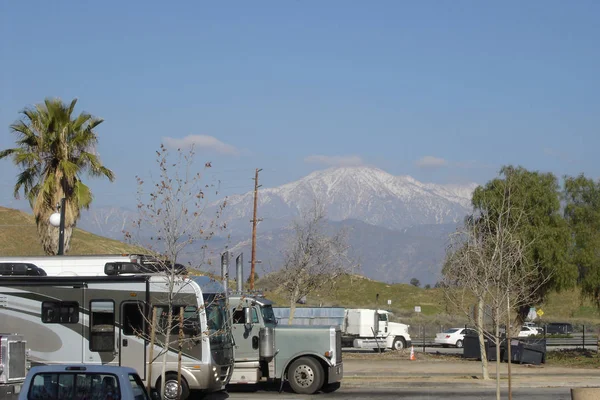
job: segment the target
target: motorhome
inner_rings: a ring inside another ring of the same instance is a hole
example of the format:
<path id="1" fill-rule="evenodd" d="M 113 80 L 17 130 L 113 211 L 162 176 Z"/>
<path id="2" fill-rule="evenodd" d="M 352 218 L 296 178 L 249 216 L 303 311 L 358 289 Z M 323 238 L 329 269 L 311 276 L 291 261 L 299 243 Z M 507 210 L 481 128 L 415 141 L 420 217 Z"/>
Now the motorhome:
<path id="1" fill-rule="evenodd" d="M 166 278 L 165 274 L 156 273 L 127 276 L 0 276 L 0 332 L 20 332 L 30 345 L 29 356 L 32 365 L 76 363 L 135 367 L 141 377 L 153 387 L 159 389 L 163 360 L 166 356 L 166 389 L 167 399 L 175 398 L 180 388 L 183 398 L 188 397 L 191 390 L 221 391 L 229 381 L 233 370 L 233 347 L 222 285 L 206 276 Z M 150 346 L 152 314 L 156 310 L 156 343 L 164 342 L 168 324 L 169 307 L 175 317 L 184 308 L 185 322 L 183 326 L 184 337 L 182 352 L 181 387 L 177 387 L 178 351 L 178 328 L 174 327 L 166 355 L 160 345 Z"/>
<path id="2" fill-rule="evenodd" d="M 106 271 L 105 267 L 107 263 L 111 263 L 115 266 L 126 264 L 135 264 L 141 266 L 136 272 L 145 272 L 149 273 L 161 271 L 168 267 L 168 263 L 164 262 L 153 256 L 141 254 L 110 254 L 106 255 L 76 255 L 42 256 L 0 257 L 0 270 L 8 268 L 12 265 L 25 265 L 34 266 L 42 270 L 49 276 L 102 276 L 106 275 Z M 179 263 L 174 266 L 179 271 L 184 271 L 185 267 Z M 29 275 L 35 275 L 33 272 Z"/>

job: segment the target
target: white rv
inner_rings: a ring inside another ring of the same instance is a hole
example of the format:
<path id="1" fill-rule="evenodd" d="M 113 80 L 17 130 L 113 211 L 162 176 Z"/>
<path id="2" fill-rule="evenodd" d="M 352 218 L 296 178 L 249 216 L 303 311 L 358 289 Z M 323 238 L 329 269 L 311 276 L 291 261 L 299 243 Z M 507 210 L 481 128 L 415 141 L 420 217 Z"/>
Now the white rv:
<path id="1" fill-rule="evenodd" d="M 165 263 L 152 256 L 140 254 L 111 254 L 107 255 L 71 255 L 49 256 L 0 257 L 0 268 L 9 268 L 13 265 L 28 265 L 40 268 L 49 276 L 106 276 L 105 267 L 107 263 L 112 263 L 116 265 L 131 264 L 135 264 L 146 269 L 138 269 L 138 272 L 158 272 L 165 268 Z M 176 263 L 176 268 L 180 270 L 186 269 L 181 265 Z"/>
<path id="2" fill-rule="evenodd" d="M 157 327 L 166 326 L 165 319 L 169 310 L 167 299 L 169 281 L 162 273 L 130 276 L 96 276 L 92 277 L 70 276 L 0 276 L 0 332 L 18 332 L 24 336 L 30 348 L 29 356 L 32 365 L 49 364 L 73 364 L 77 363 L 126 366 L 135 368 L 141 377 L 154 388 L 159 388 L 163 357 L 159 346 L 150 347 L 148 340 L 152 310 L 157 309 Z M 227 326 L 228 317 L 222 285 L 207 277 L 179 277 L 174 281 L 173 299 L 170 304 L 175 316 L 183 306 L 185 315 L 181 386 L 182 398 L 189 397 L 190 390 L 217 391 L 224 389 L 231 377 L 234 362 L 231 333 Z M 177 396 L 178 337 L 176 328 L 171 336 L 171 345 L 167 354 L 166 392 L 168 400 Z M 158 339 L 164 339 L 164 330 L 157 329 Z"/>

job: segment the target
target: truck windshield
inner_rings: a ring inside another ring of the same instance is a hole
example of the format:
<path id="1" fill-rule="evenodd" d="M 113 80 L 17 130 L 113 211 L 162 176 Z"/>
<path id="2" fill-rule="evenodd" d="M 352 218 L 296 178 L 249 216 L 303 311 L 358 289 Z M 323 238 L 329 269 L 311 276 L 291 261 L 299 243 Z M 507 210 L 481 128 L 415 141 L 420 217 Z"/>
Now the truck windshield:
<path id="1" fill-rule="evenodd" d="M 278 323 L 271 305 L 266 305 L 261 307 L 262 314 L 263 318 L 265 324 L 272 324 L 276 325 Z"/>

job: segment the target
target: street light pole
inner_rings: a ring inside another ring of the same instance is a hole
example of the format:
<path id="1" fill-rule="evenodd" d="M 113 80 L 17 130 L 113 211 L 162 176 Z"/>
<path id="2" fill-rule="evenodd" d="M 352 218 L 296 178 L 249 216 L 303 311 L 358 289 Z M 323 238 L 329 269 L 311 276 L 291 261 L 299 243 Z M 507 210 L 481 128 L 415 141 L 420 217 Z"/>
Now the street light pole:
<path id="1" fill-rule="evenodd" d="M 64 241 L 65 219 L 65 206 L 66 200 L 64 197 L 61 199 L 60 214 L 59 236 L 59 244 L 58 251 L 57 255 L 64 255 Z"/>
<path id="2" fill-rule="evenodd" d="M 61 200 L 60 205 L 56 204 L 59 209 L 59 212 L 55 213 L 50 216 L 50 224 L 56 227 L 57 225 L 59 228 L 59 239 L 57 255 L 64 255 L 64 247 L 65 241 L 64 237 L 65 223 L 65 210 L 66 198 L 62 197 Z"/>

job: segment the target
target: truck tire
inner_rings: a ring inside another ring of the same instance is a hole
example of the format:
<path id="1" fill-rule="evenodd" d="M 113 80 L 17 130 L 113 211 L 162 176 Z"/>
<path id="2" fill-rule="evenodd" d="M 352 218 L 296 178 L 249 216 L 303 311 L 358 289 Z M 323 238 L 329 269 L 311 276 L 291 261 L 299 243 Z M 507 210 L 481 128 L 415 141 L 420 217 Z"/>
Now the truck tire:
<path id="1" fill-rule="evenodd" d="M 164 400 L 177 400 L 178 389 L 177 380 L 177 374 L 173 373 L 167 373 L 165 377 L 166 384 Z M 188 384 L 182 375 L 181 380 L 181 400 L 184 400 L 188 398 L 190 393 Z M 157 389 L 158 393 L 162 396 L 162 385 L 159 378 L 159 380 L 157 383 Z"/>
<path id="2" fill-rule="evenodd" d="M 301 357 L 290 364 L 287 373 L 287 378 L 291 388 L 295 393 L 302 394 L 312 394 L 318 391 L 323 386 L 324 380 L 324 373 L 322 367 L 318 361 L 311 357 Z"/>
<path id="3" fill-rule="evenodd" d="M 403 337 L 396 337 L 392 345 L 392 349 L 395 350 L 401 350 L 405 348 L 406 348 L 406 343 Z"/>

